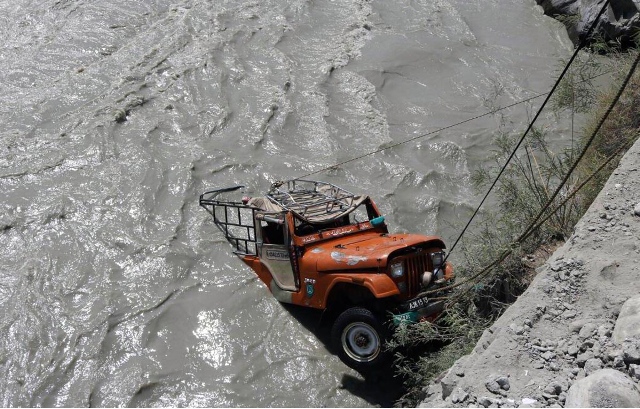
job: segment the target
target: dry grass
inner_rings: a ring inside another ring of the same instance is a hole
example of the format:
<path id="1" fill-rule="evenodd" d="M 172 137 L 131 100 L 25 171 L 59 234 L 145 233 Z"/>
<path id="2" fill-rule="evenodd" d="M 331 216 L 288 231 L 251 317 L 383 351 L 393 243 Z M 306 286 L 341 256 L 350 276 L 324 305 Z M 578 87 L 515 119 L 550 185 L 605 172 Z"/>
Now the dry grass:
<path id="1" fill-rule="evenodd" d="M 601 171 L 583 190 L 564 206 L 544 225 L 522 244 L 513 249 L 513 253 L 480 282 L 462 287 L 450 312 L 435 326 L 421 324 L 412 328 L 400 327 L 396 333 L 392 344 L 405 352 L 396 355 L 397 373 L 405 379 L 407 392 L 397 404 L 405 406 L 415 406 L 424 396 L 424 385 L 447 370 L 459 357 L 469 353 L 482 333 L 527 287 L 535 275 L 535 268 L 552 254 L 552 250 L 571 234 L 574 226 L 590 205 L 618 164 L 619 158 Z M 554 155 L 546 144 L 544 131 L 535 128 L 523 150 L 518 154 L 496 187 L 497 212 L 485 212 L 483 221 L 476 223 L 477 227 L 460 242 L 461 251 L 456 256 L 458 277 L 470 276 L 494 260 L 514 239 L 539 211 L 548 198 L 548 192 L 553 191 L 585 144 L 612 100 L 634 56 L 627 54 L 610 56 L 609 60 L 616 71 L 610 89 L 598 94 L 592 86 L 571 78 L 560 88 L 561 92 L 554 105 L 554 110 L 567 110 L 568 95 L 581 101 L 581 106 L 571 105 L 573 112 L 591 107 L 587 114 L 590 119 L 581 133 L 583 139 L 570 150 Z M 621 147 L 625 151 L 640 137 L 640 73 L 636 73 L 570 180 L 567 192 L 587 177 L 610 155 Z M 496 137 L 495 166 L 476 172 L 474 182 L 480 191 L 492 181 L 520 135 L 502 129 Z M 596 72 L 598 64 L 591 61 L 581 76 L 587 78 Z M 535 172 L 531 162 L 535 156 Z"/>

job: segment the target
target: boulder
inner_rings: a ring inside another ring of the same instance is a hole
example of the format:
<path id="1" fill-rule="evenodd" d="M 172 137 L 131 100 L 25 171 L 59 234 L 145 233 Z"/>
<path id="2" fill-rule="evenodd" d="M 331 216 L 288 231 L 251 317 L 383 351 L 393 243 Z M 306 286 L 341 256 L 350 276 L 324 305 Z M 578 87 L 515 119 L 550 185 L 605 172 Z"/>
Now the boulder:
<path id="1" fill-rule="evenodd" d="M 586 361 L 584 367 L 585 372 L 588 376 L 589 375 L 596 372 L 601 369 L 603 365 L 601 360 L 597 358 L 591 358 Z"/>
<path id="2" fill-rule="evenodd" d="M 622 346 L 623 354 L 623 359 L 626 364 L 640 364 L 640 338 L 629 338 L 624 341 Z"/>
<path id="3" fill-rule="evenodd" d="M 640 407 L 640 393 L 634 381 L 624 374 L 614 369 L 602 369 L 584 378 L 573 383 L 569 390 L 566 398 L 565 407 L 573 408 L 584 407 L 595 407 L 608 408 L 612 407 L 625 408 L 635 408 Z"/>
<path id="4" fill-rule="evenodd" d="M 615 325 L 612 337 L 613 341 L 621 345 L 627 338 L 640 338 L 640 294 L 627 300 L 623 305 Z"/>
<path id="5" fill-rule="evenodd" d="M 570 38 L 577 44 L 584 37 L 600 11 L 605 0 L 536 0 L 546 14 L 552 17 L 565 16 L 562 20 L 566 26 Z M 635 0 L 611 0 L 607 10 L 603 13 L 596 28 L 595 33 L 608 41 L 618 40 L 624 45 L 630 45 L 634 32 L 640 25 L 640 6 Z"/>

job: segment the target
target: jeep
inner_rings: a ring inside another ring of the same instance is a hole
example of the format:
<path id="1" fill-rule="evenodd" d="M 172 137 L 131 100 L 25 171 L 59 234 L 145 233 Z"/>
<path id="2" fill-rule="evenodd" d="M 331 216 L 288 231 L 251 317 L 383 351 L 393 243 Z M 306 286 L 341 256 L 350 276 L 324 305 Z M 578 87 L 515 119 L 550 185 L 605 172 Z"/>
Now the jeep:
<path id="1" fill-rule="evenodd" d="M 444 305 L 443 297 L 454 278 L 453 267 L 446 260 L 443 240 L 436 236 L 389 233 L 384 217 L 369 196 L 353 194 L 330 183 L 300 179 L 274 183 L 263 197 L 238 197 L 244 186 L 237 186 L 208 191 L 200 195 L 200 203 L 213 217 L 213 222 L 222 232 L 234 251 L 257 275 L 279 302 L 332 312 L 328 315 L 334 317 L 331 327 L 331 344 L 343 362 L 357 370 L 373 369 L 384 361 L 386 354 L 383 343 L 392 325 L 435 319 L 442 313 Z"/>

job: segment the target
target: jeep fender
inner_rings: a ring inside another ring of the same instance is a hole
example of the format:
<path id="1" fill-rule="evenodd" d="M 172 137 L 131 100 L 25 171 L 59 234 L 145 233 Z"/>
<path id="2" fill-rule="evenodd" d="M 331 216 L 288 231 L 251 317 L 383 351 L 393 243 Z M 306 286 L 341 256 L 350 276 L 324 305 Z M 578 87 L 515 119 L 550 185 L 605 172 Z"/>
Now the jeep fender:
<path id="1" fill-rule="evenodd" d="M 342 283 L 350 285 L 354 285 L 366 288 L 374 297 L 378 299 L 401 294 L 395 283 L 390 277 L 384 274 L 373 274 L 361 274 L 339 275 L 333 279 L 326 292 L 324 301 L 324 305 L 327 306 L 327 301 L 332 291 L 336 285 Z"/>

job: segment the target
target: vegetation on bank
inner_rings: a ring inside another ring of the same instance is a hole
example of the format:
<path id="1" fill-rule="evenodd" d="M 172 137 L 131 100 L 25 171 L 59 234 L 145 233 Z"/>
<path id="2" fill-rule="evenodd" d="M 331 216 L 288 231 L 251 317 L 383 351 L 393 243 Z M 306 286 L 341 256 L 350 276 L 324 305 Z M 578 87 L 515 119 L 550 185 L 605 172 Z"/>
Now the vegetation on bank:
<path id="1" fill-rule="evenodd" d="M 448 368 L 460 357 L 469 353 L 482 333 L 527 287 L 535 275 L 535 267 L 552 252 L 545 250 L 566 239 L 617 166 L 620 158 L 640 136 L 640 116 L 636 113 L 640 102 L 640 72 L 636 71 L 624 92 L 552 206 L 558 205 L 612 155 L 613 159 L 573 197 L 556 211 L 548 220 L 517 247 L 511 243 L 537 215 L 581 152 L 614 98 L 635 57 L 635 52 L 623 54 L 609 51 L 607 57 L 592 53 L 584 53 L 564 79 L 553 98 L 552 109 L 556 119 L 582 117 L 585 124 L 565 148 L 557 150 L 548 143 L 548 130 L 543 126 L 534 127 L 494 189 L 494 211 L 483 210 L 482 221 L 474 221 L 475 228 L 463 238 L 454 254 L 458 281 L 472 276 L 498 258 L 507 249 L 513 250 L 506 259 L 479 280 L 470 282 L 457 288 L 448 308 L 448 313 L 434 324 L 424 323 L 398 327 L 390 344 L 396 351 L 397 374 L 404 379 L 406 393 L 397 405 L 413 406 L 424 398 L 424 386 Z M 477 171 L 472 178 L 478 192 L 485 192 L 512 151 L 522 134 L 522 130 L 513 130 L 501 110 L 495 114 L 500 127 L 495 138 L 494 165 Z M 604 91 L 595 85 L 602 73 L 612 79 Z"/>

